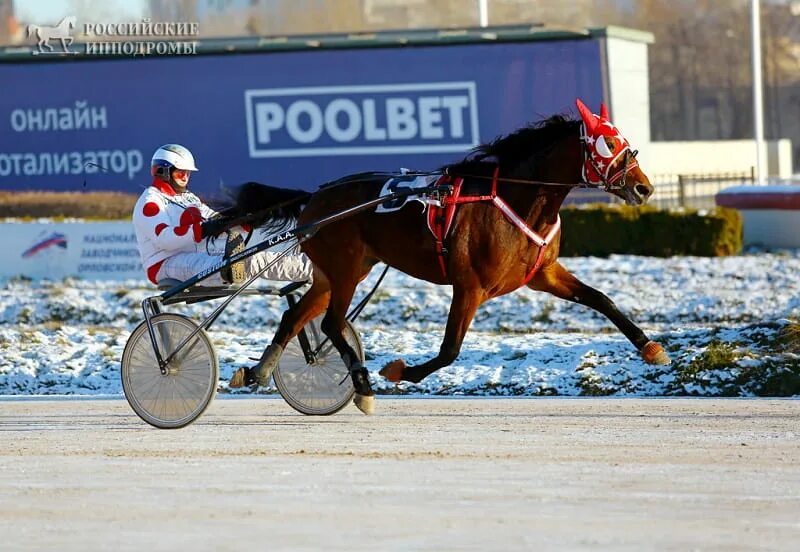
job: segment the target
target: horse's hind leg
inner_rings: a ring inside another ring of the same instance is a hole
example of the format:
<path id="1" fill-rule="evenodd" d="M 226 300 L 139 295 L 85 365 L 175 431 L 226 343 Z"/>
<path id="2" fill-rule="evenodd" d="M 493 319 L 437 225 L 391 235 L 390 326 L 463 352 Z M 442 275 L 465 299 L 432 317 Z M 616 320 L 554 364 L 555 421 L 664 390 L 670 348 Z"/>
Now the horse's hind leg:
<path id="1" fill-rule="evenodd" d="M 370 271 L 376 261 L 366 259 L 366 246 L 358 235 L 358 230 L 345 221 L 340 223 L 329 232 L 321 232 L 305 243 L 304 250 L 317 269 L 324 274 L 330 289 L 327 311 L 321 323 L 321 329 L 337 350 L 348 369 L 355 389 L 354 403 L 363 412 L 369 415 L 374 413 L 374 394 L 369 381 L 368 373 L 355 350 L 348 343 L 343 334 L 346 321 L 346 314 L 358 284 Z M 343 236 L 351 236 L 346 248 L 342 248 L 339 242 Z"/>
<path id="2" fill-rule="evenodd" d="M 344 363 L 348 367 L 355 390 L 354 404 L 365 414 L 370 415 L 374 413 L 375 407 L 374 394 L 369 381 L 368 372 L 361 362 L 356 352 L 349 344 L 343 336 L 346 313 L 351 301 L 360 277 L 356 274 L 335 281 L 331 280 L 331 293 L 327 312 L 321 323 L 321 328 L 339 352 Z"/>
<path id="3" fill-rule="evenodd" d="M 315 271 L 314 281 L 311 287 L 295 305 L 284 312 L 281 322 L 271 343 L 265 350 L 255 366 L 248 368 L 240 368 L 234 373 L 229 382 L 229 387 L 234 388 L 252 385 L 267 385 L 272 374 L 276 368 L 284 350 L 289 341 L 298 334 L 303 327 L 311 320 L 325 310 L 329 298 L 330 288 L 327 280 L 319 271 Z"/>
<path id="4" fill-rule="evenodd" d="M 670 364 L 670 359 L 659 344 L 649 339 L 644 332 L 619 310 L 613 302 L 603 293 L 583 283 L 557 262 L 541 268 L 528 285 L 532 289 L 549 293 L 557 297 L 587 306 L 599 312 L 608 318 L 627 337 L 640 353 L 645 361 L 651 364 Z"/>
<path id="5" fill-rule="evenodd" d="M 313 283 L 311 287 L 294 306 L 284 312 L 280 324 L 272 341 L 273 344 L 278 344 L 284 349 L 289 341 L 297 335 L 306 324 L 324 311 L 329 301 L 330 295 L 330 285 L 326 278 L 319 270 L 315 270 Z"/>
<path id="6" fill-rule="evenodd" d="M 380 371 L 381 375 L 394 382 L 403 381 L 417 383 L 435 371 L 452 363 L 458 356 L 465 336 L 477 309 L 486 300 L 486 295 L 483 289 L 477 288 L 470 289 L 454 286 L 453 295 L 444 337 L 438 355 L 424 363 L 416 366 L 406 366 L 402 360 L 396 360 L 388 364 Z"/>

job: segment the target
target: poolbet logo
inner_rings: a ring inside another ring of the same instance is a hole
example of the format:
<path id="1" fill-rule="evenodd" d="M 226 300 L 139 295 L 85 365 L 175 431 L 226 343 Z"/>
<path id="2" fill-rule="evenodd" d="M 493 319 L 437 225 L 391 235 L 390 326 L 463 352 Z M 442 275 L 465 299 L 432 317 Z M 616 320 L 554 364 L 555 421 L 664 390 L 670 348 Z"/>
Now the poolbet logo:
<path id="1" fill-rule="evenodd" d="M 463 152 L 477 145 L 479 133 L 475 82 L 444 82 L 385 85 L 372 85 L 245 90 L 245 104 L 250 157 L 286 157 L 371 154 Z"/>

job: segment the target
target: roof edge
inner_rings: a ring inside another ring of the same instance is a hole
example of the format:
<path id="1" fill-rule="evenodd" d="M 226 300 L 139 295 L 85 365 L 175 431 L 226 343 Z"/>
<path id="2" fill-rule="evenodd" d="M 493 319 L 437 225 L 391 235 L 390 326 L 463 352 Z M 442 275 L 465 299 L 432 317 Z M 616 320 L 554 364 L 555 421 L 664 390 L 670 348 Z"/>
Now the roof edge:
<path id="1" fill-rule="evenodd" d="M 255 36 L 199 39 L 191 42 L 195 43 L 194 51 L 199 55 L 209 55 L 235 53 L 272 53 L 290 51 L 312 51 L 326 49 L 379 48 L 481 44 L 567 40 L 582 40 L 611 37 L 648 43 L 652 43 L 654 38 L 651 33 L 620 27 L 584 28 L 546 25 L 542 24 L 526 24 L 485 27 L 473 27 L 434 29 L 393 30 L 369 32 L 272 36 Z M 32 45 L 19 45 L 0 47 L 0 63 L 5 62 L 57 61 L 67 59 L 145 59 L 152 56 L 135 55 L 128 53 L 87 53 L 87 44 L 112 44 L 123 41 L 93 42 L 83 42 L 77 36 L 72 48 L 73 54 L 41 56 L 33 56 L 35 49 Z M 128 41 L 134 44 L 146 42 L 156 42 L 154 37 L 130 37 L 144 39 Z"/>
<path id="2" fill-rule="evenodd" d="M 602 38 L 617 38 L 642 43 L 651 44 L 655 42 L 655 37 L 653 33 L 626 27 L 617 26 L 611 26 L 591 28 L 588 30 L 593 37 Z"/>

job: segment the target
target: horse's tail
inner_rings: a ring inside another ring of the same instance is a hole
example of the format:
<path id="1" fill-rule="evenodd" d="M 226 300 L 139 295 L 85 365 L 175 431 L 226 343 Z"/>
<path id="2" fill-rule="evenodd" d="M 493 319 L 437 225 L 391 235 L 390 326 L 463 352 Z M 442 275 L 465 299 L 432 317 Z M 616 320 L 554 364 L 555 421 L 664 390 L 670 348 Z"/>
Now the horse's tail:
<path id="1" fill-rule="evenodd" d="M 29 37 L 38 30 L 38 26 L 33 24 L 29 24 L 27 27 L 27 35 L 25 36 Z"/>
<path id="2" fill-rule="evenodd" d="M 235 210 L 241 214 L 252 216 L 252 225 L 262 227 L 269 232 L 275 232 L 280 231 L 295 223 L 305 205 L 311 197 L 311 193 L 305 191 L 274 187 L 252 182 L 248 182 L 240 187 L 236 196 Z"/>

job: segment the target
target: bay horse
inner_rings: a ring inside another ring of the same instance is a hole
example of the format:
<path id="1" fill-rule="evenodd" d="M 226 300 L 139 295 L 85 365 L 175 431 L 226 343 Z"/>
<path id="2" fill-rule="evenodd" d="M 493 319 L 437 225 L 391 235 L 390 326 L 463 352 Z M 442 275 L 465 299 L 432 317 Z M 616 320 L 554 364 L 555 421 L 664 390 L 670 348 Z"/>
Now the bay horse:
<path id="1" fill-rule="evenodd" d="M 421 198 L 426 204 L 414 201 L 390 212 L 364 211 L 326 226 L 301 245 L 314 264 L 314 283 L 300 301 L 284 314 L 276 334 L 256 366 L 238 370 L 230 385 L 266 384 L 288 342 L 309 321 L 327 309 L 321 326 L 348 365 L 356 392 L 354 404 L 366 414 L 374 413 L 374 394 L 365 368 L 342 335 L 346 313 L 358 283 L 365 278 L 375 264 L 382 262 L 416 278 L 453 288 L 451 306 L 439 355 L 413 367 L 398 359 L 384 366 L 380 374 L 393 382 L 417 382 L 457 359 L 464 337 L 479 306 L 489 299 L 511 292 L 523 286 L 592 308 L 607 317 L 627 337 L 649 364 L 667 364 L 671 362 L 661 346 L 653 341 L 604 294 L 578 280 L 558 262 L 560 230 L 559 210 L 569 191 L 575 187 L 598 187 L 633 205 L 645 204 L 654 189 L 638 164 L 635 152 L 609 119 L 605 105 L 598 116 L 577 99 L 580 121 L 557 115 L 475 148 L 464 160 L 443 167 L 438 175 L 451 186 L 442 196 Z M 287 213 L 287 198 L 292 197 L 298 225 L 308 223 L 376 198 L 389 177 L 384 173 L 364 173 L 342 177 L 311 194 L 267 187 L 242 187 L 234 211 L 249 214 L 281 203 L 281 216 Z"/>

